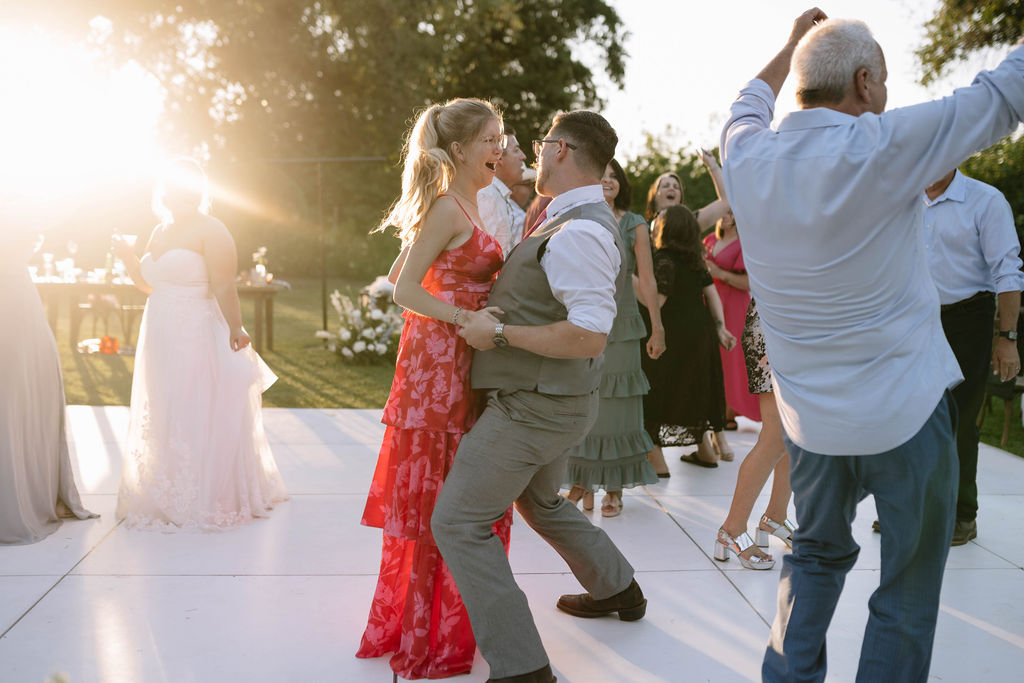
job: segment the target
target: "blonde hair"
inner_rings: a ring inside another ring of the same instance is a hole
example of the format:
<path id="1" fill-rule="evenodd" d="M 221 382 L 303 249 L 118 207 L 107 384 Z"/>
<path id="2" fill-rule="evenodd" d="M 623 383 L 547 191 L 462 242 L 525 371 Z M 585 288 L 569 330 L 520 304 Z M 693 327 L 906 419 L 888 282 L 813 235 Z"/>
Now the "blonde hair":
<path id="1" fill-rule="evenodd" d="M 420 114 L 407 137 L 403 151 L 404 163 L 401 195 L 374 232 L 383 231 L 394 225 L 404 246 L 414 241 L 422 221 L 440 195 L 447 191 L 456 171 L 451 148 L 454 143 L 466 144 L 476 137 L 490 120 L 496 119 L 501 123 L 501 117 L 490 103 L 479 99 L 458 98 L 441 105 L 431 105 Z"/>

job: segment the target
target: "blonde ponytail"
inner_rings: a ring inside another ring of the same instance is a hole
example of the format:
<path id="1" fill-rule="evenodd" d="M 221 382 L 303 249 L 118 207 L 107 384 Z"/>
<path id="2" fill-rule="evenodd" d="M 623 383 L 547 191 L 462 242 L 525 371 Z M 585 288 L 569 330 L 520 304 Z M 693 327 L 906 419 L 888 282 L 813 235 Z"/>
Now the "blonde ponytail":
<path id="1" fill-rule="evenodd" d="M 403 151 L 404 163 L 401 195 L 374 232 L 383 231 L 394 225 L 404 246 L 414 241 L 422 221 L 440 195 L 446 192 L 455 173 L 455 165 L 451 155 L 451 145 L 456 142 L 466 144 L 477 136 L 490 119 L 501 118 L 489 102 L 476 99 L 461 98 L 450 101 L 443 105 L 433 104 L 420 113 L 407 137 Z"/>

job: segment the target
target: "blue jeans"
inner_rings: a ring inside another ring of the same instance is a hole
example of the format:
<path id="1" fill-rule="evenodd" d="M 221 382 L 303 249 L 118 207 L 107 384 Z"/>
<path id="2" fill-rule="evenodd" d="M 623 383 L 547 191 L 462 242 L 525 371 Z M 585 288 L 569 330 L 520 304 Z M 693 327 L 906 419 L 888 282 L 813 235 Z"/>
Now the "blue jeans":
<path id="1" fill-rule="evenodd" d="M 943 574 L 954 526 L 958 483 L 958 464 L 955 439 L 956 407 L 948 390 L 927 422 L 912 439 L 887 452 L 861 456 L 829 456 L 805 451 L 786 438 L 785 443 L 791 458 L 791 479 L 798 524 L 791 555 L 785 556 L 779 584 L 778 609 L 762 668 L 763 681 L 812 682 L 826 679 L 826 633 L 849 570 L 854 566 L 860 549 L 850 533 L 858 502 L 871 493 L 874 497 L 882 530 L 880 585 L 869 600 L 869 614 L 862 645 L 857 682 L 897 681 L 904 683 L 927 680 L 929 670 Z"/>

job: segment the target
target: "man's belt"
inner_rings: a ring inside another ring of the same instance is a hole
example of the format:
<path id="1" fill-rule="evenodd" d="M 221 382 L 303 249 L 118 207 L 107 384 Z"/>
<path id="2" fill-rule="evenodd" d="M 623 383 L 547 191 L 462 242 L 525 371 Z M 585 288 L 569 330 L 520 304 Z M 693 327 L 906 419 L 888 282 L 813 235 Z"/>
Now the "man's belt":
<path id="1" fill-rule="evenodd" d="M 940 306 L 940 311 L 944 313 L 953 310 L 964 307 L 973 303 L 985 300 L 994 299 L 995 296 L 993 292 L 987 291 L 981 291 L 970 297 L 954 303 Z"/>

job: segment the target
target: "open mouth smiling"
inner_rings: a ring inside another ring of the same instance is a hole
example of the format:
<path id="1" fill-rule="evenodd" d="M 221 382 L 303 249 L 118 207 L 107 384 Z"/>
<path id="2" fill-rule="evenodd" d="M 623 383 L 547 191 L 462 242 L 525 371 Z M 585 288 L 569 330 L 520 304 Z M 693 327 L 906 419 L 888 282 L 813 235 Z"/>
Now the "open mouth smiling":
<path id="1" fill-rule="evenodd" d="M 493 173 L 496 169 L 496 162 L 492 161 L 488 162 L 485 162 L 485 166 L 490 169 Z"/>

